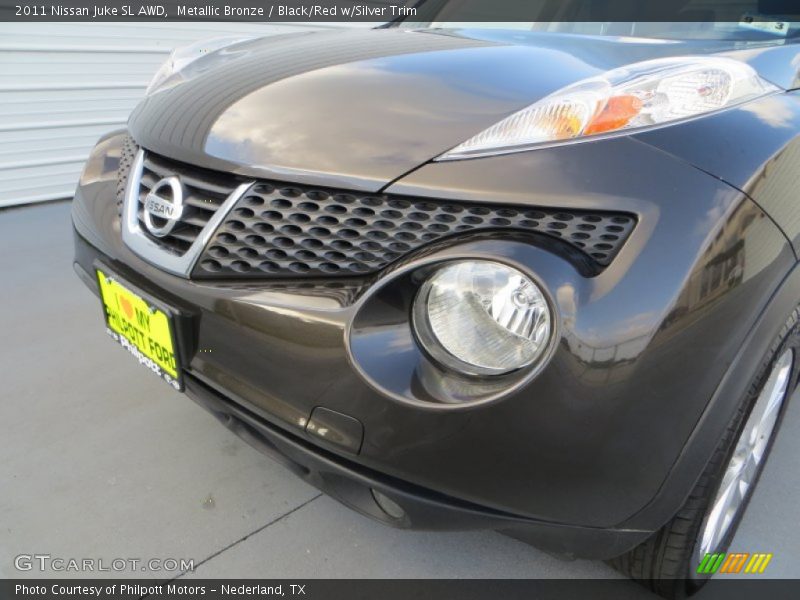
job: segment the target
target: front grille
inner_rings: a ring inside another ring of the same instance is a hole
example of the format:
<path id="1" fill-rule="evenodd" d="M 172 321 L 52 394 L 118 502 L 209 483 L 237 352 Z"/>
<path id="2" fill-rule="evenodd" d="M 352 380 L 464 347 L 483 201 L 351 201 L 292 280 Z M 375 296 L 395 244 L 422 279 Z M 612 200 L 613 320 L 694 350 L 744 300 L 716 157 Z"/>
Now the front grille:
<path id="1" fill-rule="evenodd" d="M 200 257 L 192 275 L 197 278 L 253 278 L 345 275 L 349 276 L 373 273 L 423 246 L 449 236 L 484 230 L 510 230 L 534 232 L 562 240 L 587 255 L 600 266 L 608 266 L 635 226 L 635 218 L 629 214 L 514 206 L 483 205 L 380 194 L 368 194 L 261 181 L 245 193 L 224 220 Z"/>
<path id="2" fill-rule="evenodd" d="M 459 235 L 494 230 L 530 232 L 557 239 L 579 251 L 601 268 L 610 264 L 636 226 L 635 216 L 625 213 L 455 202 L 395 195 L 355 192 L 267 181 L 250 184 L 238 176 L 198 168 L 145 152 L 141 161 L 141 173 L 129 172 L 138 148 L 132 140 L 123 149 L 119 170 L 118 199 L 122 197 L 126 180 L 139 181 L 135 212 L 126 208 L 134 224 L 128 238 L 146 258 L 172 272 L 200 279 L 248 279 L 353 276 L 375 273 L 418 249 Z M 164 177 L 179 177 L 183 193 L 184 211 L 174 228 L 162 238 L 149 233 L 144 220 L 144 201 L 149 191 Z M 156 248 L 139 248 L 140 243 Z"/>
<path id="3" fill-rule="evenodd" d="M 233 177 L 188 166 L 147 153 L 144 159 L 139 188 L 138 207 L 139 227 L 144 235 L 168 253 L 181 256 L 186 252 L 212 217 L 240 182 Z M 184 209 L 177 224 L 167 235 L 160 237 L 151 234 L 144 223 L 144 202 L 148 193 L 159 180 L 171 176 L 177 176 L 182 184 Z"/>
<path id="4" fill-rule="evenodd" d="M 121 216 L 123 206 L 127 183 L 135 157 L 139 149 L 136 144 L 130 136 L 126 136 L 121 149 L 118 169 L 117 172 L 116 198 L 117 202 L 118 212 Z"/>

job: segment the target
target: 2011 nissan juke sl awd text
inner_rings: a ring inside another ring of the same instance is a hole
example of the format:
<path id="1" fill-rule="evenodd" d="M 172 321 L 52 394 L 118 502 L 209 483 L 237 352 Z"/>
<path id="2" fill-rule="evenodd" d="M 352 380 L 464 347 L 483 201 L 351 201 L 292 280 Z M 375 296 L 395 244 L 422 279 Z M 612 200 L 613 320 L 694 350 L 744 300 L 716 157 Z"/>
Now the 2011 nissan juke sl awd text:
<path id="1" fill-rule="evenodd" d="M 102 300 L 107 332 L 148 368 L 207 408 L 234 431 L 320 489 L 365 515 L 397 527 L 431 529 L 493 528 L 562 556 L 602 558 L 666 596 L 689 594 L 705 582 L 697 567 L 706 553 L 725 552 L 756 483 L 798 375 L 800 356 L 800 209 L 800 49 L 797 23 L 515 23 L 513 28 L 401 23 L 379 28 L 292 34 L 256 39 L 220 39 L 174 51 L 123 130 L 102 137 L 87 162 L 73 204 L 77 273 Z"/>

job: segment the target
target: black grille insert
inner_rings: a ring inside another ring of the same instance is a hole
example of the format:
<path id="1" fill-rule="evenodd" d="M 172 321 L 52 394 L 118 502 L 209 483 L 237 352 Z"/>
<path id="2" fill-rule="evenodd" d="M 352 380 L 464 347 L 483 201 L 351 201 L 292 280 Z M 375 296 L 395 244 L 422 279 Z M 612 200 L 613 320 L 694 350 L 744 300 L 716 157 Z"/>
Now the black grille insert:
<path id="1" fill-rule="evenodd" d="M 117 202 L 118 212 L 121 216 L 123 206 L 127 183 L 137 153 L 139 148 L 130 136 L 126 136 L 121 149 L 118 169 L 117 172 L 116 198 Z"/>
<path id="2" fill-rule="evenodd" d="M 622 246 L 636 224 L 635 217 L 622 213 L 595 212 L 520 206 L 498 206 L 380 194 L 349 192 L 272 182 L 260 182 L 247 191 L 228 214 L 203 252 L 192 274 L 195 278 L 257 278 L 342 275 L 349 276 L 373 273 L 418 248 L 448 236 L 483 230 L 500 229 L 534 232 L 560 239 L 583 252 L 600 266 L 608 265 Z"/>

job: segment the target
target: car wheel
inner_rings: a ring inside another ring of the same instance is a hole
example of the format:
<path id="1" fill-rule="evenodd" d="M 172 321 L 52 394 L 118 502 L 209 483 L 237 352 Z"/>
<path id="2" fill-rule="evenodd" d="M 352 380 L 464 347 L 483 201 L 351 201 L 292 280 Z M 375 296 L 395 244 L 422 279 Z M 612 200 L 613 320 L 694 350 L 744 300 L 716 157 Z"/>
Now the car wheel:
<path id="1" fill-rule="evenodd" d="M 700 589 L 710 576 L 697 571 L 706 554 L 726 552 L 755 487 L 778 429 L 786 399 L 796 387 L 800 349 L 800 307 L 797 307 L 767 354 L 751 386 L 694 489 L 676 516 L 650 538 L 627 553 L 609 561 L 613 567 L 666 598 L 679 598 L 691 595 Z"/>

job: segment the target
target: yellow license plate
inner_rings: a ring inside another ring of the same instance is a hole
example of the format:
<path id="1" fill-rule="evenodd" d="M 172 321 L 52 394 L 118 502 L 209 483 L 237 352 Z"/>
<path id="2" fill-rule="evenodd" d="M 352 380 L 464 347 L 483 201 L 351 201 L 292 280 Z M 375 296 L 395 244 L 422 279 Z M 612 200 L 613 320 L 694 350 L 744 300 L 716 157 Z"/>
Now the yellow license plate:
<path id="1" fill-rule="evenodd" d="M 134 356 L 143 365 L 159 376 L 177 390 L 183 389 L 175 343 L 175 338 L 172 321 L 166 311 L 119 282 L 116 278 L 98 269 L 96 271 L 106 319 L 107 333 Z"/>

